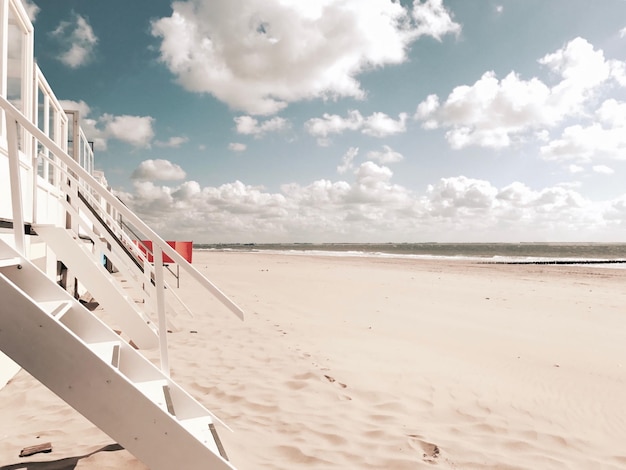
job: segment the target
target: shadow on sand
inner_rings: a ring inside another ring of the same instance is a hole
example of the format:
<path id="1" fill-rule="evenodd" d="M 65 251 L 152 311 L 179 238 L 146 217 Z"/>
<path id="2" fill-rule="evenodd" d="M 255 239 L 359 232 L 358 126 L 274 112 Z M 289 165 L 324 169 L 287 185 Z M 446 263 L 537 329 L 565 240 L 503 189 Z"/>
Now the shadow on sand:
<path id="1" fill-rule="evenodd" d="M 65 458 L 59 460 L 36 462 L 23 462 L 1 466 L 0 465 L 0 470 L 74 470 L 80 460 L 91 456 L 100 452 L 111 452 L 125 449 L 120 444 L 110 444 L 85 455 Z"/>

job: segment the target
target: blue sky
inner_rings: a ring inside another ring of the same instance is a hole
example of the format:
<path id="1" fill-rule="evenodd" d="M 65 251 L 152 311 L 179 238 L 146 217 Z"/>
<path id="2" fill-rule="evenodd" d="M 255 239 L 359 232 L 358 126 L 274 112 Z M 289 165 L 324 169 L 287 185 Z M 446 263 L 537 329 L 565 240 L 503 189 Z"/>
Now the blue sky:
<path id="1" fill-rule="evenodd" d="M 625 241 L 626 229 L 626 0 L 422 0 L 395 2 L 388 0 L 281 0 L 186 0 L 173 3 L 159 0 L 88 2 L 77 0 L 30 0 L 35 29 L 35 54 L 41 69 L 64 106 L 81 110 L 84 128 L 96 147 L 96 164 L 116 192 L 166 238 L 213 242 Z"/>

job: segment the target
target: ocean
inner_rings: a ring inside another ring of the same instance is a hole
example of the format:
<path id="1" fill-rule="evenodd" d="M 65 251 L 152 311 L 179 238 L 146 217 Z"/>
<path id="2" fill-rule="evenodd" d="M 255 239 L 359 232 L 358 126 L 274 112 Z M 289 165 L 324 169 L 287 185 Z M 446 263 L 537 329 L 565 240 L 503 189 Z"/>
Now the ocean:
<path id="1" fill-rule="evenodd" d="M 550 263 L 564 264 L 581 263 L 615 264 L 626 263 L 626 243 L 378 243 L 363 244 L 359 243 L 325 243 L 321 244 L 305 243 L 281 244 L 194 244 L 194 249 L 203 250 L 266 252 L 297 254 L 347 256 L 365 256 L 411 258 L 450 258 L 477 259 L 485 262 Z"/>

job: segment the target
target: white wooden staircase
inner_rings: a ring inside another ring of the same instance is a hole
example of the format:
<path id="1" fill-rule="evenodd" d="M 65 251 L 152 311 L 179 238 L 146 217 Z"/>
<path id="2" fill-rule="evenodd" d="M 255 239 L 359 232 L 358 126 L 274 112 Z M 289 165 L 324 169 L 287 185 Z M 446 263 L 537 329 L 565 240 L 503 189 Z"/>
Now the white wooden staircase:
<path id="1" fill-rule="evenodd" d="M 226 458 L 213 424 L 217 418 L 170 378 L 167 348 L 166 290 L 173 294 L 164 279 L 164 255 L 170 257 L 188 275 L 238 317 L 243 319 L 243 311 L 103 186 L 71 156 L 1 95 L 0 107 L 3 112 L 11 190 L 13 245 L 0 239 L 0 350 L 75 409 L 153 470 L 233 469 Z M 41 239 L 105 308 L 123 332 L 121 336 L 76 300 L 28 259 L 29 248 L 24 231 L 25 222 L 35 229 Z M 34 193 L 40 176 L 31 171 L 38 168 L 40 159 L 44 166 L 50 165 L 59 176 L 58 197 L 52 204 L 64 209 L 65 223 L 50 225 L 37 223 L 36 197 L 30 197 L 33 207 L 23 207 L 29 190 L 21 185 L 32 177 Z M 139 310 L 98 261 L 103 252 L 142 293 L 149 311 Z M 156 367 L 135 348 L 152 348 L 159 345 L 161 368 Z M 136 247 L 136 240 L 149 240 L 154 248 L 151 260 Z M 24 167 L 30 157 L 31 174 L 25 176 Z M 123 225 L 133 226 L 132 236 L 124 232 Z M 91 242 L 86 245 L 80 236 L 87 237 Z"/>
<path id="2" fill-rule="evenodd" d="M 0 239 L 0 297 L 2 301 L 0 329 L 0 344 L 3 351 L 47 387 L 153 470 L 233 469 L 225 458 L 213 426 L 214 416 L 173 381 L 29 261 Z"/>
<path id="3" fill-rule="evenodd" d="M 77 235 L 70 230 L 52 225 L 33 225 L 34 230 L 81 281 L 104 309 L 111 314 L 120 327 L 140 349 L 149 349 L 158 347 L 159 341 L 156 325 L 139 309 L 135 305 L 133 299 L 128 296 L 105 268 L 99 263 L 90 250 L 90 246 L 79 240 Z"/>

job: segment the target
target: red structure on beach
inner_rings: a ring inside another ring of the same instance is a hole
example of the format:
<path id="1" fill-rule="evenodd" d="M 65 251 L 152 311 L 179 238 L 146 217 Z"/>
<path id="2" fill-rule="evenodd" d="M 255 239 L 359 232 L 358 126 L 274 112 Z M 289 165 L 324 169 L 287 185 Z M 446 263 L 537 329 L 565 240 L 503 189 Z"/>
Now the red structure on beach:
<path id="1" fill-rule="evenodd" d="M 167 244 L 183 257 L 187 262 L 192 263 L 192 255 L 193 241 L 167 241 Z M 154 263 L 152 248 L 152 241 L 148 240 L 142 241 L 135 241 L 140 249 L 147 257 L 149 262 Z M 163 252 L 163 263 L 174 263 L 174 261 Z"/>

